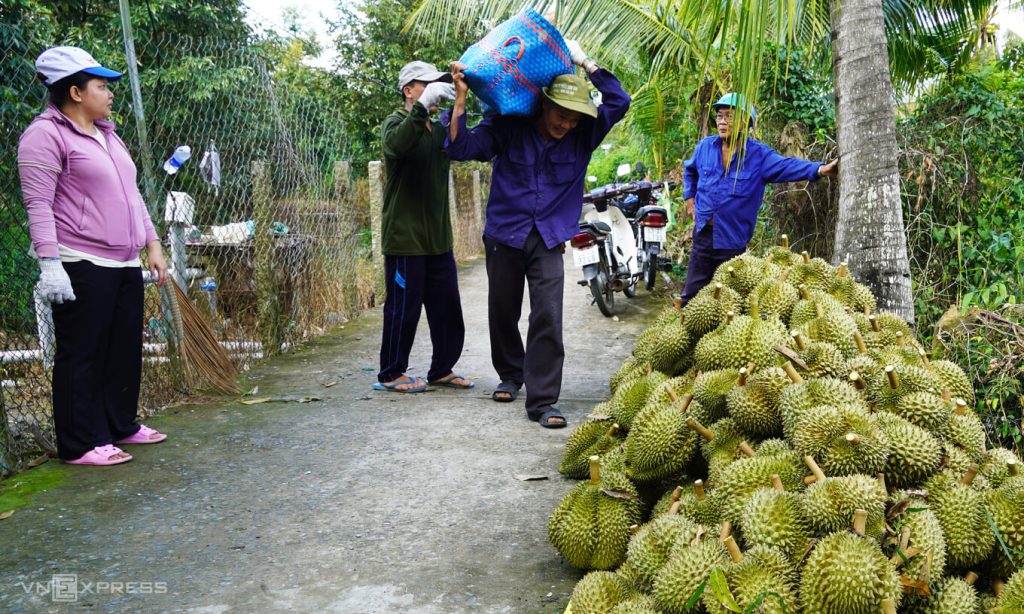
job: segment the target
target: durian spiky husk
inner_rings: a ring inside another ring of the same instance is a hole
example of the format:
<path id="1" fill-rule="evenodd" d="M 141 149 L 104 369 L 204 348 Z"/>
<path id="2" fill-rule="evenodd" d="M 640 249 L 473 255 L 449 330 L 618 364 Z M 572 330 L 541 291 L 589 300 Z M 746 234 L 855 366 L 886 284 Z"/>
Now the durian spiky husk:
<path id="1" fill-rule="evenodd" d="M 883 599 L 893 599 L 898 605 L 903 596 L 897 570 L 881 551 L 876 542 L 844 531 L 827 535 L 817 543 L 803 567 L 800 588 L 800 598 L 805 611 L 821 614 L 877 614 L 880 610 L 879 605 Z"/>

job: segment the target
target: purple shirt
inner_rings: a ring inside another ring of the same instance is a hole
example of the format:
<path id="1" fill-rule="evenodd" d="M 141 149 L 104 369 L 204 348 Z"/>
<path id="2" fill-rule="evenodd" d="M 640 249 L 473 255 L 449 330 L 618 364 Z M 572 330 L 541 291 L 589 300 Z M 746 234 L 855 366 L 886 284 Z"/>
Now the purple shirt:
<path id="1" fill-rule="evenodd" d="M 484 119 L 473 129 L 467 131 L 465 114 L 459 118 L 459 131 L 455 141 L 448 140 L 445 147 L 451 160 L 493 160 L 492 180 L 484 236 L 497 242 L 520 250 L 535 225 L 549 250 L 577 235 L 584 190 L 584 176 L 592 154 L 615 123 L 622 119 L 629 107 L 630 98 L 614 75 L 602 68 L 589 75 L 593 84 L 603 95 L 596 119 L 583 115 L 578 125 L 559 140 L 546 140 L 535 127 L 533 117 L 490 116 Z M 450 120 L 447 114 L 441 120 L 447 129 Z"/>

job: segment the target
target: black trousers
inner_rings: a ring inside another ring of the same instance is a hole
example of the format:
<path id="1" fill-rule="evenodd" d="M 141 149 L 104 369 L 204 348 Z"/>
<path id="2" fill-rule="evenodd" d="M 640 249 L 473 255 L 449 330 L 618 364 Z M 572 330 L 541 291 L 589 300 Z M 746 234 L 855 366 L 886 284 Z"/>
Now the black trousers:
<path id="1" fill-rule="evenodd" d="M 713 228 L 711 224 L 706 224 L 699 233 L 693 236 L 692 245 L 684 288 L 681 297 L 681 302 L 685 305 L 703 288 L 709 283 L 718 267 L 723 263 L 743 253 L 746 249 L 714 249 L 713 244 Z"/>
<path id="2" fill-rule="evenodd" d="M 56 343 L 53 373 L 53 412 L 59 458 L 76 459 L 97 446 L 109 444 L 133 434 L 139 430 L 136 420 L 140 387 L 142 352 L 143 284 L 140 267 L 106 268 L 84 261 L 64 264 L 77 300 L 52 307 Z"/>
<path id="3" fill-rule="evenodd" d="M 526 385 L 526 409 L 529 416 L 536 419 L 549 407 L 557 402 L 560 394 L 564 356 L 562 319 L 564 275 L 562 250 L 558 247 L 549 250 L 535 227 L 528 237 L 523 249 L 512 248 L 484 237 L 488 278 L 488 314 L 492 363 L 501 381 Z M 529 288 L 530 306 L 529 325 L 525 350 L 518 325 L 520 319 L 525 281 Z"/>
<path id="4" fill-rule="evenodd" d="M 432 360 L 427 376 L 428 381 L 434 381 L 451 373 L 463 350 L 465 329 L 458 286 L 457 270 L 452 251 L 443 254 L 428 256 L 385 256 L 387 294 L 384 307 L 384 318 L 378 379 L 381 383 L 396 380 L 408 369 L 408 361 L 422 309 L 425 308 L 433 350 Z"/>

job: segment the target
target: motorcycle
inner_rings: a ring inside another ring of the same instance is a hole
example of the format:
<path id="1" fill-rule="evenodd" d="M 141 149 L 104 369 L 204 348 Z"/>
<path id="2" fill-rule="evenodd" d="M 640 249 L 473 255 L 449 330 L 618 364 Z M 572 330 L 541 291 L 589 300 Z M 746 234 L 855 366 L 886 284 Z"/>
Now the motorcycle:
<path id="1" fill-rule="evenodd" d="M 675 186 L 674 182 L 633 181 L 625 184 L 612 184 L 592 190 L 584 196 L 584 209 L 580 225 L 580 232 L 570 240 L 575 264 L 582 269 L 583 277 L 578 283 L 583 286 L 589 286 L 595 302 L 603 315 L 609 317 L 613 315 L 615 293 L 621 291 L 628 298 L 635 297 L 637 285 L 642 279 L 647 290 L 653 290 L 658 270 L 664 270 L 672 264 L 660 257 L 669 217 L 667 209 L 658 204 L 659 192 Z"/>

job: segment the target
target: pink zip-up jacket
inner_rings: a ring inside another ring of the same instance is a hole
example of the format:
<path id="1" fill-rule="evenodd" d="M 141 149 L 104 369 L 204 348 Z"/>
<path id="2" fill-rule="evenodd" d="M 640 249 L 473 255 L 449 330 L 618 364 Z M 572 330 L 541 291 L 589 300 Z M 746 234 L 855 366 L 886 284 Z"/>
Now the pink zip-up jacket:
<path id="1" fill-rule="evenodd" d="M 58 244 L 93 255 L 121 261 L 134 259 L 147 242 L 158 239 L 136 182 L 136 168 L 124 143 L 115 133 L 112 122 L 97 120 L 94 124 L 105 136 L 109 152 L 93 137 L 85 133 L 70 119 L 50 104 L 45 111 L 35 118 L 19 139 L 18 166 L 31 237 L 36 254 L 40 258 L 59 257 Z"/>

